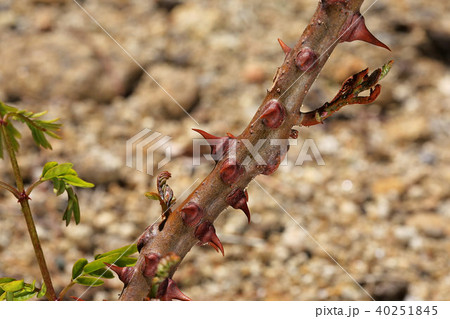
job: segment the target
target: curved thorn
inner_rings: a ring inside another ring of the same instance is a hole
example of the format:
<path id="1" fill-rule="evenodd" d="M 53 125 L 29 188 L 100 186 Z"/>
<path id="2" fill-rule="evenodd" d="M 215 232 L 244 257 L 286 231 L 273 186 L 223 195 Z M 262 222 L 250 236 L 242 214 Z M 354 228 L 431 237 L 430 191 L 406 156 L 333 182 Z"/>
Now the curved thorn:
<path id="1" fill-rule="evenodd" d="M 120 267 L 113 264 L 108 263 L 104 263 L 106 266 L 117 274 L 119 279 L 126 285 L 130 282 L 131 278 L 134 273 L 135 269 L 134 267 Z"/>
<path id="2" fill-rule="evenodd" d="M 193 130 L 200 134 L 203 138 L 207 140 L 209 139 L 213 140 L 211 139 L 219 139 L 221 138 L 208 133 L 207 132 L 200 129 L 193 128 L 192 130 Z"/>
<path id="3" fill-rule="evenodd" d="M 215 232 L 213 234 L 212 232 L 211 238 L 209 244 L 215 248 L 217 252 L 219 249 L 224 257 L 224 250 L 223 246 Z"/>
<path id="4" fill-rule="evenodd" d="M 238 204 L 240 204 L 239 209 L 241 209 L 245 214 L 248 220 L 248 224 L 252 223 L 251 222 L 251 215 L 247 204 L 246 201 L 241 200 Z"/>
<path id="5" fill-rule="evenodd" d="M 182 293 L 180 289 L 178 288 L 176 284 L 172 279 L 168 278 L 167 281 L 164 293 L 163 294 L 159 299 L 163 301 L 170 301 L 174 299 L 180 300 L 183 301 L 191 301 L 191 298 Z"/>
<path id="6" fill-rule="evenodd" d="M 230 206 L 236 209 L 239 209 L 243 211 L 247 217 L 249 223 L 251 222 L 251 218 L 249 209 L 247 205 L 248 197 L 248 195 L 247 190 L 242 190 L 238 188 L 234 190 L 227 196 L 226 201 Z"/>
<path id="7" fill-rule="evenodd" d="M 389 47 L 375 37 L 368 29 L 365 23 L 364 17 L 360 13 L 356 13 L 350 17 L 346 26 L 341 33 L 340 42 L 351 42 L 357 40 L 364 41 L 386 49 L 391 51 Z"/>
<path id="8" fill-rule="evenodd" d="M 208 221 L 205 221 L 198 226 L 195 232 L 195 237 L 203 244 L 208 244 L 218 251 L 220 250 L 222 254 L 223 255 L 224 255 L 224 251 L 223 246 L 216 234 L 214 226 Z"/>
<path id="9" fill-rule="evenodd" d="M 230 138 L 231 138 L 235 139 L 236 137 L 229 133 L 227 137 L 218 137 L 208 133 L 200 129 L 192 129 L 202 135 L 203 138 L 209 143 L 211 150 L 211 154 L 216 163 L 223 158 L 224 154 L 228 151 Z"/>

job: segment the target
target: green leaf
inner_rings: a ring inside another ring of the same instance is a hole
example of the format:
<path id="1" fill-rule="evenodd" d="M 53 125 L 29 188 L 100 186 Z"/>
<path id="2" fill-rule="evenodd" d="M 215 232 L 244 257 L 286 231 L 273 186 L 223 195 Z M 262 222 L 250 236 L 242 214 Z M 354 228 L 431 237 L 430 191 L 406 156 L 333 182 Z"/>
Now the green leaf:
<path id="1" fill-rule="evenodd" d="M 153 200 L 161 200 L 161 198 L 159 194 L 152 192 L 148 192 L 146 193 L 145 194 L 145 195 L 148 199 Z"/>
<path id="2" fill-rule="evenodd" d="M 94 187 L 94 184 L 87 182 L 78 177 L 78 176 L 66 174 L 67 175 L 62 176 L 62 179 L 67 183 L 77 187 L 88 188 Z"/>
<path id="3" fill-rule="evenodd" d="M 124 257 L 131 255 L 137 252 L 137 248 L 136 244 L 130 244 L 114 250 L 98 255 L 95 258 L 96 260 L 113 254 L 118 254 L 123 256 Z"/>
<path id="4" fill-rule="evenodd" d="M 88 263 L 88 261 L 84 258 L 80 258 L 82 259 L 77 260 L 73 266 L 72 269 L 72 279 L 74 279 L 81 275 L 83 271 L 83 269 Z"/>
<path id="5" fill-rule="evenodd" d="M 61 138 L 55 133 L 61 126 L 61 124 L 55 123 L 58 119 L 51 120 L 47 121 L 37 119 L 46 113 L 44 112 L 35 114 L 32 112 L 24 110 L 17 110 L 17 109 L 13 112 L 7 112 L 10 114 L 10 118 L 17 120 L 26 124 L 29 128 L 32 134 L 32 136 L 36 144 L 45 148 L 51 149 L 51 145 L 48 141 L 45 135 L 55 138 Z"/>
<path id="6" fill-rule="evenodd" d="M 14 293 L 13 300 L 16 301 L 24 301 L 28 300 L 32 298 L 36 295 L 36 292 L 32 292 L 24 290 L 24 291 Z"/>
<path id="7" fill-rule="evenodd" d="M 5 125 L 6 134 L 12 145 L 13 151 L 17 152 L 19 148 L 19 144 L 17 140 L 17 139 L 21 137 L 20 133 L 18 132 L 9 120 L 6 126 Z M 5 104 L 4 103 L 0 101 L 0 117 L 4 117 L 5 115 L 10 113 L 14 113 L 18 111 L 18 109 Z M 0 158 L 3 158 L 3 140 L 4 136 L 0 133 Z"/>
<path id="8" fill-rule="evenodd" d="M 77 176 L 77 172 L 72 168 L 74 164 L 70 163 L 59 164 L 56 162 L 48 162 L 44 167 L 41 178 L 42 181 L 51 180 L 53 184 L 53 189 L 57 197 L 66 191 L 67 191 L 68 197 L 68 204 L 63 214 L 63 218 L 66 222 L 66 226 L 69 225 L 73 214 L 76 225 L 80 223 L 81 217 L 80 208 L 78 198 L 74 191 L 72 186 L 83 187 L 85 188 L 90 187 L 94 187 L 94 184 L 86 182 Z"/>
<path id="9" fill-rule="evenodd" d="M 74 282 L 86 286 L 95 287 L 103 285 L 105 283 L 100 279 L 91 277 L 87 277 L 83 276 L 82 277 L 78 277 Z"/>
<path id="10" fill-rule="evenodd" d="M 5 299 L 10 300 L 18 301 L 23 300 L 28 300 L 36 295 L 35 280 L 30 284 L 26 283 L 22 280 L 16 280 L 12 278 L 0 278 L 0 284 L 3 288 L 0 288 L 0 301 Z"/>
<path id="11" fill-rule="evenodd" d="M 27 121 L 26 123 L 30 130 L 32 134 L 32 136 L 35 142 L 38 146 L 41 146 L 46 149 L 52 149 L 51 145 L 46 138 L 42 130 L 41 129 L 34 126 L 33 123 L 31 123 Z"/>
<path id="12" fill-rule="evenodd" d="M 16 280 L 10 282 L 1 284 L 1 289 L 5 291 L 6 292 L 14 292 L 22 290 L 24 287 L 24 280 Z"/>
<path id="13" fill-rule="evenodd" d="M 66 175 L 73 175 L 78 176 L 78 174 L 74 169 L 70 169 L 67 173 Z"/>
<path id="14" fill-rule="evenodd" d="M 31 292 L 33 292 L 34 294 L 35 290 L 35 286 L 36 280 L 33 280 L 32 284 L 29 284 L 25 283 L 24 291 Z"/>
<path id="15" fill-rule="evenodd" d="M 46 112 L 48 111 L 41 111 L 43 112 L 35 113 L 30 115 L 30 118 L 37 118 L 42 116 L 48 113 Z"/>
<path id="16" fill-rule="evenodd" d="M 48 180 L 52 178 L 67 174 L 72 167 L 74 165 L 71 163 L 63 163 L 49 169 L 46 173 L 42 178 L 42 180 Z"/>
<path id="17" fill-rule="evenodd" d="M 73 214 L 76 225 L 78 225 L 80 222 L 81 217 L 80 215 L 80 211 L 78 198 L 76 194 L 74 195 L 73 206 Z"/>
<path id="18" fill-rule="evenodd" d="M 53 162 L 48 162 L 44 165 L 43 170 L 41 176 L 42 177 L 46 176 L 45 175 L 48 171 L 50 169 L 57 166 L 58 164 L 57 162 L 51 161 Z"/>
<path id="19" fill-rule="evenodd" d="M 45 284 L 43 283 L 42 282 L 41 288 L 37 295 L 37 298 L 41 298 L 41 297 L 45 296 L 47 289 Z"/>
<path id="20" fill-rule="evenodd" d="M 391 61 L 390 61 L 384 65 L 383 65 L 381 69 L 381 73 L 378 81 L 379 81 L 385 77 L 389 72 L 394 62 L 392 59 Z"/>
<path id="21" fill-rule="evenodd" d="M 56 196 L 59 196 L 64 193 L 66 189 L 66 185 L 65 182 L 57 178 L 52 178 L 51 180 L 53 183 L 53 191 L 54 191 Z"/>
<path id="22" fill-rule="evenodd" d="M 68 196 L 69 200 L 74 200 L 75 194 L 73 188 L 71 186 L 67 186 L 66 189 Z"/>
<path id="23" fill-rule="evenodd" d="M 8 105 L 0 101 L 0 114 L 2 117 L 8 113 L 13 113 L 18 111 L 18 109 L 14 107 Z"/>
<path id="24" fill-rule="evenodd" d="M 63 216 L 63 220 L 67 221 L 66 222 L 66 226 L 67 226 L 71 223 L 70 222 L 72 216 L 73 210 L 73 201 L 69 194 L 68 205 L 65 210 Z"/>
<path id="25" fill-rule="evenodd" d="M 110 279 L 114 278 L 114 276 L 113 272 L 108 269 L 104 268 L 97 270 L 89 273 L 89 275 L 95 277 L 99 278 L 99 277 L 103 278 Z"/>
<path id="26" fill-rule="evenodd" d="M 1 284 L 11 282 L 16 280 L 13 278 L 7 277 L 3 277 L 1 278 L 0 279 L 0 287 L 1 285 Z"/>
<path id="27" fill-rule="evenodd" d="M 114 263 L 116 265 L 120 267 L 131 267 L 135 265 L 137 261 L 137 258 L 131 257 L 122 257 Z"/>
<path id="28" fill-rule="evenodd" d="M 0 295 L 1 295 L 5 292 L 2 288 L 2 284 L 8 283 L 16 280 L 13 278 L 7 277 L 3 277 L 1 278 L 0 279 Z M 6 297 L 6 294 L 3 296 Z"/>
<path id="29" fill-rule="evenodd" d="M 83 272 L 86 273 L 90 273 L 99 269 L 101 269 L 105 267 L 105 263 L 116 264 L 117 260 L 119 260 L 121 254 L 117 253 L 116 253 L 96 260 L 89 263 L 84 267 Z"/>

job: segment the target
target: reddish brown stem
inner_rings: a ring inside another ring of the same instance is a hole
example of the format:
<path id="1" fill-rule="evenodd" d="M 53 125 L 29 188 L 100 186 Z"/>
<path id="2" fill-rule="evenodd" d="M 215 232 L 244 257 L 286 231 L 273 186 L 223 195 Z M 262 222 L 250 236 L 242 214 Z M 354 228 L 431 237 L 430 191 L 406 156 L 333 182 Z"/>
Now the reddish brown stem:
<path id="1" fill-rule="evenodd" d="M 236 189 L 243 190 L 253 178 L 262 173 L 269 174 L 277 168 L 281 157 L 285 155 L 280 149 L 279 145 L 272 145 L 267 141 L 271 139 L 280 139 L 287 140 L 292 134 L 292 127 L 298 124 L 301 116 L 300 107 L 308 91 L 339 41 L 339 37 L 350 19 L 358 13 L 363 0 L 347 0 L 343 1 L 321 0 L 315 13 L 296 45 L 291 50 L 282 42 L 280 42 L 286 58 L 275 76 L 273 85 L 246 129 L 239 136 L 230 138 L 236 145 L 236 155 L 233 159 L 227 156 L 218 161 L 214 169 L 196 189 L 168 217 L 163 229 L 155 233 L 143 246 L 132 277 L 122 294 L 119 300 L 144 300 L 151 290 L 151 279 L 144 277 L 146 255 L 153 254 L 164 256 L 171 252 L 179 256 L 181 261 L 191 248 L 198 242 L 199 232 L 195 226 L 201 218 L 201 222 L 211 225 L 221 212 L 229 205 L 232 194 Z M 254 160 L 242 141 L 247 140 L 254 146 L 261 138 L 266 140 L 265 144 L 259 149 L 259 153 L 267 165 L 263 165 Z M 247 158 L 253 159 L 244 168 L 239 165 Z M 170 276 L 177 269 L 173 266 Z"/>

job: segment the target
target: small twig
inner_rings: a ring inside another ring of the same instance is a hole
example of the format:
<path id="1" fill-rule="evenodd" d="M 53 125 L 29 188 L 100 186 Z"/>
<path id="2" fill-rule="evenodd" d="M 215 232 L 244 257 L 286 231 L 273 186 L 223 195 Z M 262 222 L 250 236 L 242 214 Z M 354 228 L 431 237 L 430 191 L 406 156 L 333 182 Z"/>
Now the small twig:
<path id="1" fill-rule="evenodd" d="M 45 182 L 40 179 L 36 181 L 27 188 L 26 193 L 29 196 L 34 189 L 34 188 L 43 183 Z"/>
<path id="2" fill-rule="evenodd" d="M 70 282 L 60 293 L 57 300 L 61 300 L 60 301 L 64 298 L 65 295 L 69 290 L 71 288 L 75 285 L 75 281 L 74 283 L 72 279 Z"/>
<path id="3" fill-rule="evenodd" d="M 18 199 L 19 199 L 20 194 L 17 189 L 10 185 L 4 182 L 0 181 L 0 188 L 2 188 L 9 191 L 10 192 Z"/>
<path id="4" fill-rule="evenodd" d="M 368 68 L 352 76 L 344 82 L 340 90 L 331 102 L 327 102 L 318 109 L 308 112 L 300 112 L 300 117 L 299 122 L 301 126 L 310 126 L 323 123 L 323 121 L 346 105 L 361 104 L 368 104 L 373 102 L 378 96 L 381 90 L 381 86 L 377 84 L 389 71 L 394 61 L 390 61 L 382 67 L 376 70 L 368 77 Z M 362 97 L 358 96 L 362 91 L 370 90 L 369 96 Z"/>

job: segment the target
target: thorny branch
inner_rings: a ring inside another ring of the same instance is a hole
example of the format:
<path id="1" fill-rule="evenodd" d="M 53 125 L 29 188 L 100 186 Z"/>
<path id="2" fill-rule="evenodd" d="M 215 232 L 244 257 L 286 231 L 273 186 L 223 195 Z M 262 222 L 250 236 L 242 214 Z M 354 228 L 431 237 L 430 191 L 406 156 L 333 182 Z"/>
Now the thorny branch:
<path id="1" fill-rule="evenodd" d="M 318 124 L 345 105 L 354 103 L 363 104 L 372 102 L 380 92 L 380 87 L 377 83 L 388 70 L 390 65 L 367 76 L 367 70 L 358 73 L 345 82 L 337 96 L 329 103 L 312 112 L 302 113 L 300 109 L 303 101 L 311 86 L 327 60 L 338 43 L 347 41 L 362 40 L 389 49 L 369 32 L 359 11 L 363 0 L 321 0 L 313 17 L 295 46 L 291 49 L 279 39 L 280 44 L 285 54 L 284 62 L 278 69 L 272 86 L 247 128 L 238 137 L 229 133 L 224 137 L 216 137 L 200 130 L 195 130 L 211 142 L 211 154 L 225 154 L 218 158 L 214 169 L 194 191 L 173 211 L 165 209 L 163 224 L 158 227 L 148 227 L 137 242 L 141 253 L 134 268 L 114 269 L 125 284 L 120 300 L 146 300 L 153 298 L 164 300 L 179 299 L 184 300 L 189 299 L 180 292 L 171 278 L 179 264 L 192 247 L 197 243 L 208 244 L 223 253 L 223 247 L 215 232 L 213 222 L 227 206 L 243 210 L 250 221 L 250 213 L 247 206 L 248 196 L 246 190 L 248 183 L 259 174 L 270 175 L 277 169 L 285 153 L 281 152 L 279 145 L 271 145 L 268 141 L 272 139 L 286 140 L 290 137 L 295 139 L 299 133 L 291 128 L 297 125 L 308 126 Z M 251 157 L 243 141 L 248 140 L 253 146 L 262 139 L 267 140 L 258 151 L 266 164 L 262 165 Z M 159 187 L 159 198 L 163 208 L 169 206 L 167 201 L 172 195 L 166 186 L 164 191 Z M 172 262 L 166 265 L 166 271 L 158 276 L 157 270 L 161 262 L 169 258 Z M 358 97 L 359 92 L 370 89 L 369 97 Z M 244 168 L 243 161 L 249 157 L 253 159 Z M 231 156 L 228 151 L 233 147 L 235 154 Z"/>

